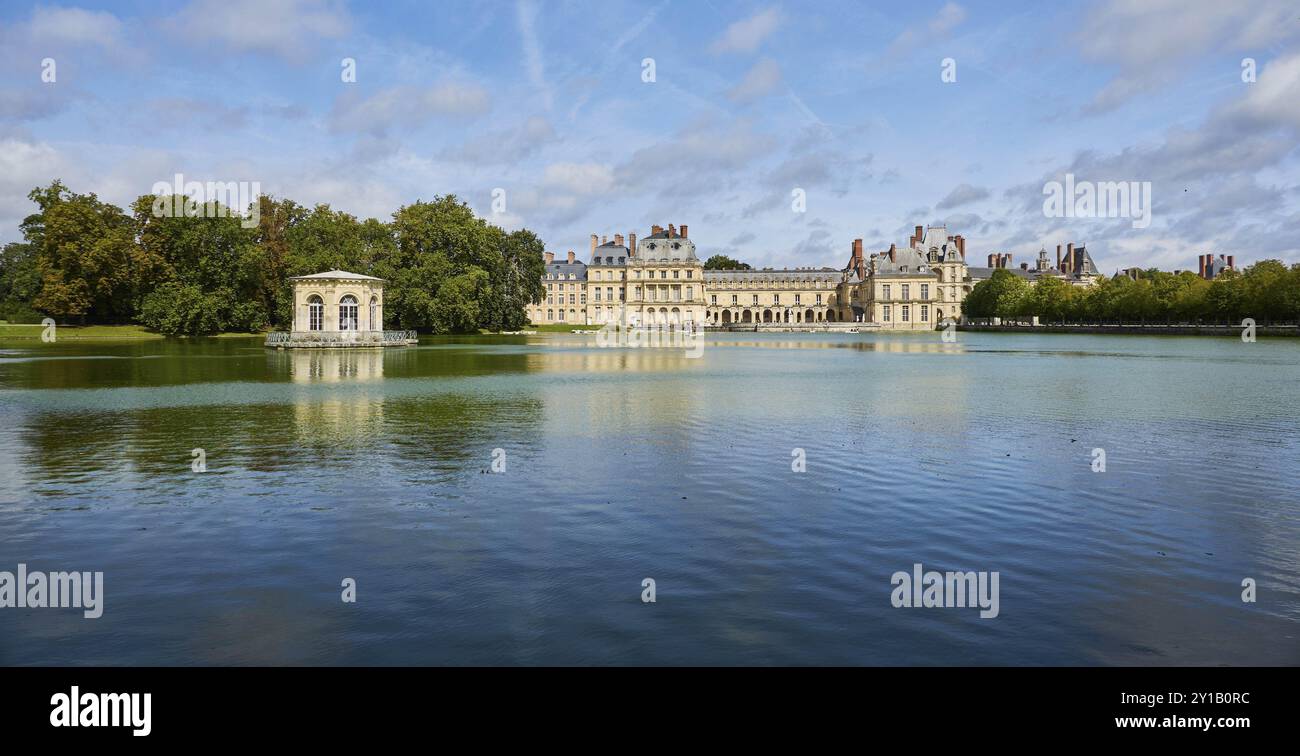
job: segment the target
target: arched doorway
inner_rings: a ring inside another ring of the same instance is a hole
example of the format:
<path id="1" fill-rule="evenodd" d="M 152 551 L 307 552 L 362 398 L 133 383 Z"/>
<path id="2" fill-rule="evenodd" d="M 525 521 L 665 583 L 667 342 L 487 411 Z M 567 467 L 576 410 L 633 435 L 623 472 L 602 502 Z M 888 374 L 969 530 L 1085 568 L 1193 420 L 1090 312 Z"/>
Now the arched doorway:
<path id="1" fill-rule="evenodd" d="M 339 331 L 354 331 L 358 330 L 358 303 L 357 298 L 349 294 L 344 296 L 340 301 L 339 308 Z"/>
<path id="2" fill-rule="evenodd" d="M 804 322 L 813 322 L 815 318 L 813 309 L 808 309 L 804 314 Z"/>
<path id="3" fill-rule="evenodd" d="M 742 315 L 741 322 L 745 323 L 749 323 L 753 321 L 752 314 L 750 310 L 745 310 Z"/>
<path id="4" fill-rule="evenodd" d="M 763 311 L 763 323 L 771 323 L 773 319 L 772 313 L 773 312 L 769 309 Z"/>
<path id="5" fill-rule="evenodd" d="M 318 295 L 311 295 L 308 299 L 308 330 L 313 331 L 319 331 L 323 330 L 323 322 L 324 306 L 322 298 Z"/>
<path id="6" fill-rule="evenodd" d="M 724 310 L 721 314 L 721 323 L 724 325 L 729 325 L 732 321 L 732 316 L 730 311 Z"/>

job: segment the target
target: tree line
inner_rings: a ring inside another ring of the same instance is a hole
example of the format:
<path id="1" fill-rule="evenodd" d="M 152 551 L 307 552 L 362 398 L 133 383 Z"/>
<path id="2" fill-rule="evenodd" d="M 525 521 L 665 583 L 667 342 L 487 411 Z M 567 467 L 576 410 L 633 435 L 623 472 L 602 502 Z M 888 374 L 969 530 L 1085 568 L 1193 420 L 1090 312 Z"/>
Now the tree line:
<path id="1" fill-rule="evenodd" d="M 1104 322 L 1238 323 L 1248 317 L 1262 324 L 1300 321 L 1300 263 L 1289 267 L 1277 260 L 1259 261 L 1242 271 L 1225 270 L 1209 281 L 1190 271 L 1174 273 L 1152 269 L 1141 271 L 1136 279 L 1122 273 L 1082 288 L 1056 278 L 1044 278 L 1033 284 L 1007 269 L 995 270 L 990 278 L 975 285 L 963 303 L 963 313 L 969 318 L 1012 318 L 1037 316 L 1041 322 L 1087 323 Z"/>
<path id="2" fill-rule="evenodd" d="M 527 323 L 525 305 L 543 296 L 544 242 L 526 228 L 509 233 L 483 220 L 453 194 L 402 206 L 388 222 L 360 219 L 321 203 L 310 209 L 287 199 L 259 196 L 255 227 L 216 203 L 189 204 L 187 212 L 159 216 L 154 210 L 158 197 L 141 195 L 127 212 L 90 194 L 76 194 L 57 181 L 28 195 L 38 209 L 19 226 L 24 240 L 0 248 L 0 318 L 12 322 L 37 322 L 48 315 L 62 322 L 109 324 L 137 323 L 169 335 L 197 335 L 291 327 L 293 302 L 290 277 L 340 269 L 385 278 L 385 326 L 439 333 L 519 329 Z"/>

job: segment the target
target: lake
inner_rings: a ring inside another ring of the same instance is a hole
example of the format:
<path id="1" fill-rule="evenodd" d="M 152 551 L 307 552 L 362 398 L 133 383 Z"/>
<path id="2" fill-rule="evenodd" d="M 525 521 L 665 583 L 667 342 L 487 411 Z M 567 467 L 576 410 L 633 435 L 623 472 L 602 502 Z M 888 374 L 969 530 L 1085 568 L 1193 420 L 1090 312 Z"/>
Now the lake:
<path id="1" fill-rule="evenodd" d="M 75 608 L 0 608 L 0 663 L 9 665 L 464 664 L 1276 665 L 1300 662 L 1300 340 L 962 333 L 950 344 L 933 334 L 728 334 L 710 334 L 698 360 L 677 349 L 601 349 L 590 334 L 424 338 L 418 347 L 370 351 L 267 351 L 256 338 L 0 345 L 0 570 L 103 571 L 103 615 L 90 620 Z M 999 614 L 983 619 L 977 607 L 894 607 L 892 574 L 924 570 L 998 572 Z M 1245 579 L 1255 580 L 1256 601 L 1242 601 Z M 355 580 L 355 602 L 341 599 L 346 578 Z M 646 578 L 654 580 L 654 602 L 642 601 Z"/>

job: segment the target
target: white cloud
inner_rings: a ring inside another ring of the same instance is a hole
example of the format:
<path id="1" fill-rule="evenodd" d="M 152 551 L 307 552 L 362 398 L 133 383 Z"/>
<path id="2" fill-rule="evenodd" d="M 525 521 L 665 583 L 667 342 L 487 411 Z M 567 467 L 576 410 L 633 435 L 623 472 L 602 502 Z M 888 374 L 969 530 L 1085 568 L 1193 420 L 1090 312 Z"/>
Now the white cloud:
<path id="1" fill-rule="evenodd" d="M 264 53 L 296 62 L 306 60 L 322 40 L 342 38 L 351 29 L 351 20 L 342 3 L 337 0 L 195 0 L 163 24 L 166 28 L 193 43 L 214 43 L 239 51 Z"/>
<path id="2" fill-rule="evenodd" d="M 1226 53 L 1262 50 L 1300 37 L 1300 24 L 1296 24 L 1294 0 L 1150 0 L 1141 4 L 1120 0 L 1109 0 L 1087 14 L 1077 35 L 1080 50 L 1089 60 L 1118 68 L 1119 72 L 1094 98 L 1088 108 L 1089 112 L 1104 112 L 1116 108 L 1134 97 L 1166 86 L 1179 74 L 1188 60 L 1209 50 Z"/>
<path id="3" fill-rule="evenodd" d="M 551 89 L 545 74 L 545 68 L 536 29 L 537 8 L 531 0 L 517 0 L 516 13 L 521 36 L 527 75 L 530 83 L 541 93 L 545 108 L 549 111 L 552 105 Z"/>
<path id="4" fill-rule="evenodd" d="M 710 51 L 715 54 L 728 53 L 749 53 L 755 51 L 764 40 L 777 30 L 783 19 L 779 10 L 774 7 L 769 7 L 744 20 L 732 23 L 710 47 Z"/>
<path id="5" fill-rule="evenodd" d="M 362 97 L 353 89 L 348 89 L 336 100 L 330 117 L 331 129 L 337 132 L 366 132 L 381 134 L 391 127 L 400 126 L 410 128 L 421 126 L 436 117 L 471 118 L 484 114 L 490 109 L 490 97 L 484 88 L 476 84 L 451 81 L 445 81 L 430 87 L 421 87 L 405 85 L 385 88 L 368 97 Z"/>
<path id="6" fill-rule="evenodd" d="M 752 101 L 771 94 L 777 90 L 782 81 L 782 73 L 780 67 L 773 59 L 763 59 L 749 70 L 742 81 L 727 94 L 728 98 L 734 101 L 743 103 Z"/>
<path id="7" fill-rule="evenodd" d="M 943 199 L 936 205 L 936 209 L 942 210 L 954 208 L 985 199 L 990 195 L 989 191 L 982 187 L 978 187 L 963 183 L 955 188 Z"/>
<path id="8" fill-rule="evenodd" d="M 578 163 L 566 162 L 548 165 L 544 172 L 542 182 L 545 187 L 558 189 L 575 194 L 596 194 L 609 192 L 614 186 L 613 168 L 605 164 L 592 162 Z"/>
<path id="9" fill-rule="evenodd" d="M 949 2 L 941 8 L 937 14 L 929 19 L 924 25 L 905 28 L 890 44 L 885 54 L 886 58 L 906 53 L 919 46 L 924 46 L 927 42 L 948 37 L 956 27 L 966 20 L 967 13 L 962 6 Z"/>
<path id="10" fill-rule="evenodd" d="M 111 13 L 104 11 L 92 11 L 76 8 L 53 8 L 39 7 L 34 10 L 26 29 L 31 41 L 37 44 L 53 42 L 65 42 L 81 45 L 90 45 L 108 48 L 118 46 L 122 39 L 122 23 Z"/>

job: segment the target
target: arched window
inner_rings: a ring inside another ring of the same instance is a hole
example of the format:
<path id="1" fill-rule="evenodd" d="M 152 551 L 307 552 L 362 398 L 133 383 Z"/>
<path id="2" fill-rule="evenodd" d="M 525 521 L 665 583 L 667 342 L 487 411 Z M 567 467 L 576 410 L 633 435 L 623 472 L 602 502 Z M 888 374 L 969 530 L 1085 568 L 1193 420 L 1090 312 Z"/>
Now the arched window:
<path id="1" fill-rule="evenodd" d="M 324 306 L 323 301 L 319 295 L 311 295 L 308 299 L 308 304 L 309 318 L 308 323 L 310 331 L 321 331 L 323 328 L 323 320 Z"/>
<path id="2" fill-rule="evenodd" d="M 378 312 L 378 302 L 377 297 L 372 296 L 369 307 L 369 328 L 373 331 L 382 330 L 382 326 Z"/>
<path id="3" fill-rule="evenodd" d="M 357 299 L 351 295 L 346 295 L 340 300 L 339 309 L 339 331 L 353 331 L 358 330 L 358 306 Z"/>

